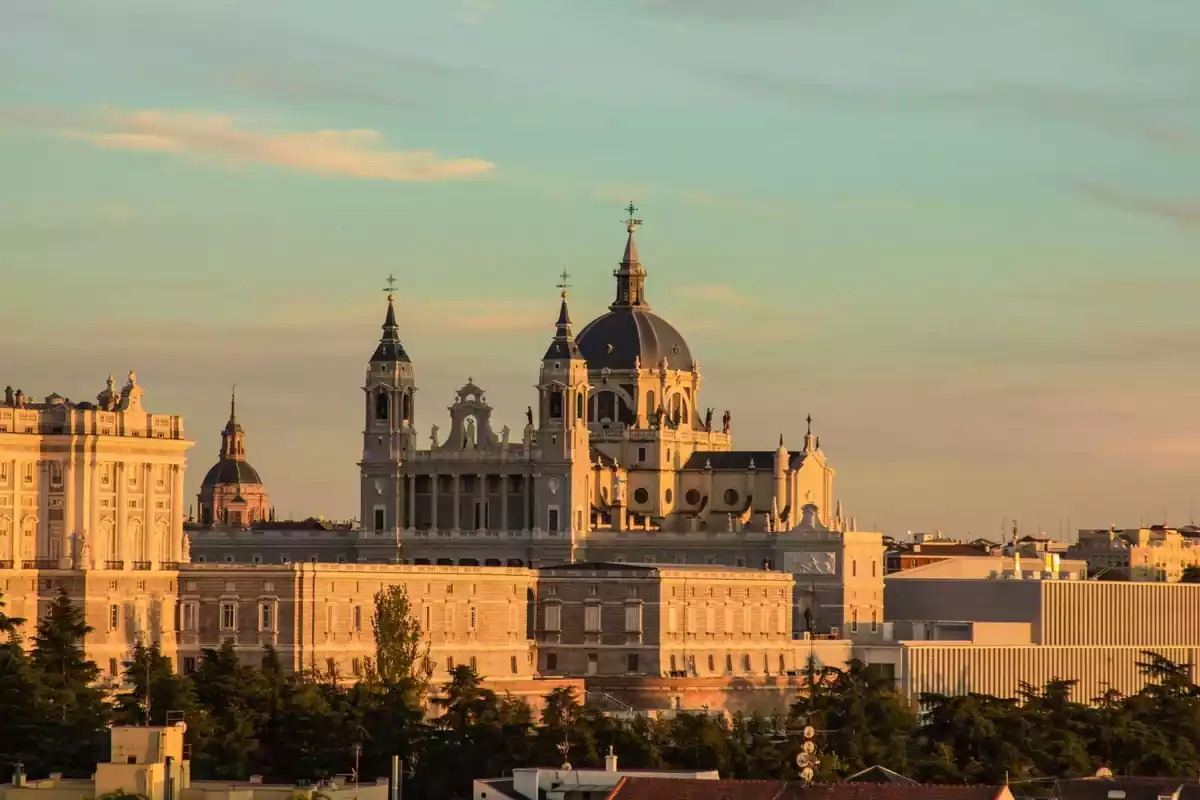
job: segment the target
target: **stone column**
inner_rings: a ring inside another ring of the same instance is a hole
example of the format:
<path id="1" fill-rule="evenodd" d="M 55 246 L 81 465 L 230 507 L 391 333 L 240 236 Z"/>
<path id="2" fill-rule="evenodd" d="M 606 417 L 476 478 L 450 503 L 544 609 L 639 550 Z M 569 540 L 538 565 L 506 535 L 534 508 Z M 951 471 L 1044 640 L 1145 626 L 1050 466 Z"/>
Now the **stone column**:
<path id="1" fill-rule="evenodd" d="M 439 481 L 440 475 L 435 471 L 431 476 L 431 529 L 437 532 L 439 523 L 438 516 L 439 492 Z"/>
<path id="2" fill-rule="evenodd" d="M 116 533 L 117 550 L 109 555 L 108 560 L 125 560 L 125 551 L 129 548 L 126 540 L 127 532 L 126 516 L 127 500 L 125 462 L 115 462 L 114 467 L 114 476 L 116 493 L 114 521 L 114 529 Z"/>
<path id="3" fill-rule="evenodd" d="M 416 522 L 416 501 L 417 497 L 416 490 L 416 475 L 408 476 L 409 493 L 407 521 L 407 528 L 411 530 L 415 528 Z"/>
<path id="4" fill-rule="evenodd" d="M 23 518 L 24 520 L 22 489 L 24 482 L 24 465 L 19 458 L 13 458 L 12 463 L 12 474 L 11 479 L 13 490 L 13 519 L 11 525 L 11 547 L 13 566 L 18 569 L 22 568 L 22 561 L 24 557 L 24 549 Z"/>
<path id="5" fill-rule="evenodd" d="M 530 507 L 531 501 L 530 495 L 531 489 L 531 476 L 526 474 L 523 478 L 523 511 L 522 515 L 524 524 L 522 529 L 530 532 L 533 528 L 533 521 L 531 518 L 531 511 Z"/>
<path id="6" fill-rule="evenodd" d="M 164 543 L 155 543 L 153 537 L 155 532 L 154 519 L 154 497 L 157 488 L 153 479 L 153 464 L 147 463 L 142 465 L 141 498 L 143 505 L 143 518 L 142 533 L 144 541 L 144 552 L 145 560 L 152 561 L 152 568 L 157 568 L 157 562 L 161 560 L 161 553 Z"/>
<path id="7" fill-rule="evenodd" d="M 168 538 L 171 561 L 182 561 L 182 544 L 184 513 L 184 468 L 179 465 L 172 465 L 171 470 L 172 490 L 169 520 L 170 530 Z"/>
<path id="8" fill-rule="evenodd" d="M 490 528 L 487 513 L 487 476 L 480 473 L 477 477 L 479 484 L 477 494 L 479 506 L 480 524 L 477 528 L 484 530 Z"/>
<path id="9" fill-rule="evenodd" d="M 510 526 L 508 512 L 508 499 L 510 484 L 510 476 L 506 474 L 500 475 L 501 497 L 501 513 L 502 521 L 500 526 L 502 530 L 508 530 Z"/>
<path id="10" fill-rule="evenodd" d="M 452 476 L 453 515 L 452 513 L 453 530 L 461 530 L 461 482 L 459 473 L 454 473 Z"/>

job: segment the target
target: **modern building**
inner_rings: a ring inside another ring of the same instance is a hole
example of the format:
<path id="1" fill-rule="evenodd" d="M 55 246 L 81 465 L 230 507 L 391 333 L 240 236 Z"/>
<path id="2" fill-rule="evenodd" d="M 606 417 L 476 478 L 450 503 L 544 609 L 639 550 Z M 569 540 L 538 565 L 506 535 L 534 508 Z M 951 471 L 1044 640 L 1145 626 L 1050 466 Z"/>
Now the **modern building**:
<path id="1" fill-rule="evenodd" d="M 246 528 L 270 518 L 270 513 L 267 493 L 258 473 L 247 461 L 245 447 L 245 433 L 236 416 L 236 394 L 232 394 L 230 404 L 230 417 L 222 433 L 219 459 L 205 474 L 197 499 L 197 519 L 201 525 L 218 524 L 235 528 Z"/>
<path id="2" fill-rule="evenodd" d="M 1136 693 L 1147 681 L 1139 666 L 1149 650 L 1181 664 L 1200 664 L 1200 585 L 1068 579 L 1070 574 L 1020 570 L 1019 579 L 1012 571 L 989 579 L 888 577 L 885 593 L 889 644 L 857 647 L 856 655 L 893 673 L 902 692 L 915 698 L 923 693 L 959 694 L 977 692 L 1015 698 L 1024 682 L 1038 687 L 1051 679 L 1075 680 L 1074 697 L 1087 703 L 1114 689 L 1124 694 Z"/>

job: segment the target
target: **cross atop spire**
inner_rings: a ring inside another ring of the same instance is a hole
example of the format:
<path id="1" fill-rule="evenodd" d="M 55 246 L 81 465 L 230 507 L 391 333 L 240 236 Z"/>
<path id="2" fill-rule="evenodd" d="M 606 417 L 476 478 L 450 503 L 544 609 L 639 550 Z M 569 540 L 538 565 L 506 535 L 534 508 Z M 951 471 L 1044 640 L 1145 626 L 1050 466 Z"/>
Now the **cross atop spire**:
<path id="1" fill-rule="evenodd" d="M 560 281 L 556 285 L 560 290 L 561 303 L 559 315 L 556 324 L 556 332 L 550 346 L 543 359 L 579 358 L 578 346 L 574 340 L 568 308 L 567 299 L 570 274 L 564 269 L 559 277 Z"/>
<path id="2" fill-rule="evenodd" d="M 230 422 L 233 423 L 236 421 L 236 384 L 233 384 L 231 391 L 231 401 Z"/>
<path id="3" fill-rule="evenodd" d="M 624 210 L 628 213 L 628 218 L 624 221 L 629 232 L 632 233 L 635 228 L 643 223 L 643 221 L 634 217 L 638 209 L 632 201 L 628 205 Z"/>
<path id="4" fill-rule="evenodd" d="M 555 286 L 560 289 L 560 296 L 564 299 L 566 298 L 570 287 L 568 280 L 570 276 L 568 272 L 564 269 L 560 276 L 560 282 Z"/>
<path id="5" fill-rule="evenodd" d="M 388 299 L 392 300 L 394 296 L 394 286 L 397 280 L 391 273 L 384 281 L 389 285 L 381 291 L 388 293 Z"/>
<path id="6" fill-rule="evenodd" d="M 812 434 L 812 423 L 813 419 L 810 413 L 806 418 L 807 426 L 807 434 Z"/>

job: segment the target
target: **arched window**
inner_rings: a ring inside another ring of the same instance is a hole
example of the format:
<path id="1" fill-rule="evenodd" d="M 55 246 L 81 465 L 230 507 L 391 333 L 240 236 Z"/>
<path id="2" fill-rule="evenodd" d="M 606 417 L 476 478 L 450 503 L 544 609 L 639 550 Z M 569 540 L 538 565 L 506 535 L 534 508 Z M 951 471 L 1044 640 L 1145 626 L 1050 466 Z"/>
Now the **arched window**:
<path id="1" fill-rule="evenodd" d="M 657 409 L 655 402 L 656 397 L 654 391 L 651 390 L 646 392 L 646 399 L 644 413 L 648 418 L 653 416 Z"/>
<path id="2" fill-rule="evenodd" d="M 561 419 L 563 416 L 563 392 L 559 390 L 552 390 L 549 398 L 550 404 L 549 415 L 551 419 Z"/>
<path id="3" fill-rule="evenodd" d="M 576 416 L 579 422 L 586 423 L 584 398 L 582 392 L 576 395 Z"/>
<path id="4" fill-rule="evenodd" d="M 378 420 L 387 420 L 389 413 L 389 400 L 388 395 L 385 389 L 381 388 L 376 392 L 375 407 L 375 418 Z"/>
<path id="5" fill-rule="evenodd" d="M 22 559 L 32 560 L 37 557 L 37 530 L 38 522 L 36 518 L 31 516 L 25 518 L 22 524 Z"/>
<path id="6" fill-rule="evenodd" d="M 411 401 L 410 394 L 406 392 L 401 395 L 401 420 L 409 420 L 411 415 L 410 405 Z"/>

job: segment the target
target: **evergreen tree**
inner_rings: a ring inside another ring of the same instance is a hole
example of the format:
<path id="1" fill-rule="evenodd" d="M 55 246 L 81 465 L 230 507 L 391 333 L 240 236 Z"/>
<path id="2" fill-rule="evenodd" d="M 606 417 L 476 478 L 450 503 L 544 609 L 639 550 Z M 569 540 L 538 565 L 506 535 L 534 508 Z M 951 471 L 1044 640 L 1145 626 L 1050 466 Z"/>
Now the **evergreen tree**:
<path id="1" fill-rule="evenodd" d="M 46 718 L 41 730 L 40 745 L 58 770 L 70 775 L 90 775 L 108 749 L 109 708 L 104 693 L 96 684 L 100 672 L 96 664 L 85 657 L 84 639 L 93 630 L 86 622 L 80 609 L 73 604 L 65 589 L 61 589 L 38 626 L 31 658 L 32 668 L 41 687 Z"/>
<path id="2" fill-rule="evenodd" d="M 14 763 L 21 762 L 39 771 L 46 754 L 37 746 L 46 712 L 41 703 L 40 687 L 28 656 L 21 644 L 21 628 L 26 623 L 24 619 L 7 616 L 4 612 L 4 603 L 0 596 L 0 721 L 0 782 L 6 781 Z"/>
<path id="3" fill-rule="evenodd" d="M 244 780 L 262 764 L 260 738 L 268 718 L 269 697 L 262 671 L 241 663 L 231 643 L 227 641 L 219 650 L 204 649 L 202 663 L 192 678 L 197 699 L 212 720 L 212 736 L 202 751 L 193 754 L 198 774 L 224 779 Z"/>

